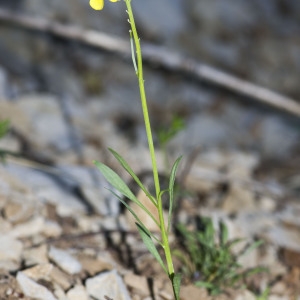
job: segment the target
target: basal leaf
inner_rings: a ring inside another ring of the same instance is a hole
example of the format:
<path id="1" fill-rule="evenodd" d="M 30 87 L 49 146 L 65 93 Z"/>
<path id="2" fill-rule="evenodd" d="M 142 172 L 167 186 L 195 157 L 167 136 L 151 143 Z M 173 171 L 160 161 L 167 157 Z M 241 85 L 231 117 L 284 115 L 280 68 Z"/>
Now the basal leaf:
<path id="1" fill-rule="evenodd" d="M 167 232 L 169 232 L 171 223 L 171 218 L 173 209 L 174 199 L 174 187 L 176 176 L 177 169 L 181 159 L 182 159 L 182 156 L 180 156 L 175 162 L 172 168 L 169 181 L 169 203 L 168 222 L 168 227 Z"/>
<path id="2" fill-rule="evenodd" d="M 138 230 L 141 236 L 144 243 L 149 251 L 156 259 L 166 273 L 168 274 L 167 270 L 162 259 L 155 246 L 151 238 L 151 237 L 147 231 L 145 231 L 144 227 L 140 226 L 142 225 L 138 223 L 136 223 Z"/>
<path id="3" fill-rule="evenodd" d="M 131 176 L 138 185 L 144 192 L 150 200 L 156 207 L 157 205 L 157 204 L 154 197 L 153 197 L 142 183 L 134 172 L 122 156 L 112 149 L 110 147 L 109 150 L 119 162 L 123 167 Z"/>
<path id="4" fill-rule="evenodd" d="M 220 222 L 219 224 L 220 236 L 220 243 L 221 247 L 224 247 L 228 240 L 228 229 L 225 223 L 224 222 Z"/>

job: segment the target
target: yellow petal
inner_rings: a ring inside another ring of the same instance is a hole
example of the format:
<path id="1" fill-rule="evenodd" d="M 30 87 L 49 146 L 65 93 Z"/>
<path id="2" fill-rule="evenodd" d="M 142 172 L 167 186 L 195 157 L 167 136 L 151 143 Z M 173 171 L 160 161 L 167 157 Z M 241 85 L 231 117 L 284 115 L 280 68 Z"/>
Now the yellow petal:
<path id="1" fill-rule="evenodd" d="M 120 0 L 110 0 L 110 2 L 118 2 Z"/>
<path id="2" fill-rule="evenodd" d="M 104 6 L 104 0 L 90 0 L 90 6 L 95 10 L 102 10 Z"/>

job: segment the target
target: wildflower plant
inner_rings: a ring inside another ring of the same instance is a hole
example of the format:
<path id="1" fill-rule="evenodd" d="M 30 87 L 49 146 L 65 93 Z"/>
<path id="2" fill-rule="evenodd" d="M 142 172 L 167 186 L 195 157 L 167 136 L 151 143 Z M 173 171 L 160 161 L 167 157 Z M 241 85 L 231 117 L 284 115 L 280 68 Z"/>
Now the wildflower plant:
<path id="1" fill-rule="evenodd" d="M 94 162 L 97 167 L 102 173 L 109 183 L 120 193 L 127 198 L 135 203 L 146 212 L 147 215 L 152 219 L 159 229 L 159 238 L 148 230 L 139 217 L 125 201 L 115 192 L 111 191 L 125 206 L 131 213 L 135 219 L 138 230 L 144 243 L 149 251 L 156 259 L 171 281 L 174 295 L 176 300 L 179 300 L 179 291 L 181 278 L 179 274 L 175 273 L 169 241 L 169 234 L 171 229 L 171 225 L 174 197 L 174 186 L 176 173 L 181 157 L 176 160 L 171 169 L 168 189 L 162 191 L 160 183 L 152 134 L 144 84 L 142 53 L 138 33 L 136 28 L 134 16 L 131 5 L 131 0 L 124 0 L 127 9 L 128 19 L 130 26 L 130 38 L 132 57 L 134 68 L 138 81 L 140 93 L 140 97 L 145 126 L 152 166 L 153 177 L 155 189 L 155 195 L 151 194 L 147 188 L 143 184 L 122 156 L 112 149 L 110 151 L 122 166 L 126 170 L 156 208 L 158 215 L 158 219 L 147 209 L 133 193 L 124 181 L 111 168 L 100 162 L 96 161 Z M 164 220 L 162 197 L 164 193 L 168 193 L 169 198 L 168 221 Z M 101 10 L 104 4 L 104 0 L 90 0 L 91 7 L 97 10 Z M 164 258 L 162 258 L 154 242 L 155 239 L 157 245 L 161 247 L 164 253 Z M 117 2 L 114 0 L 109 0 L 112 2 Z"/>
<path id="2" fill-rule="evenodd" d="M 240 287 L 242 280 L 251 275 L 267 270 L 262 267 L 258 267 L 243 271 L 242 266 L 238 263 L 238 259 L 243 256 L 248 254 L 263 243 L 261 240 L 256 241 L 251 244 L 247 245 L 236 255 L 232 253 L 232 248 L 243 241 L 243 239 L 237 239 L 229 240 L 227 226 L 222 222 L 219 223 L 219 232 L 218 237 L 214 227 L 211 218 L 201 218 L 199 223 L 201 223 L 200 229 L 191 231 L 181 224 L 177 226 L 183 240 L 183 249 L 177 249 L 172 253 L 179 258 L 183 265 L 183 273 L 197 286 L 206 288 L 212 294 L 220 294 L 225 287 L 231 287 L 233 288 Z"/>

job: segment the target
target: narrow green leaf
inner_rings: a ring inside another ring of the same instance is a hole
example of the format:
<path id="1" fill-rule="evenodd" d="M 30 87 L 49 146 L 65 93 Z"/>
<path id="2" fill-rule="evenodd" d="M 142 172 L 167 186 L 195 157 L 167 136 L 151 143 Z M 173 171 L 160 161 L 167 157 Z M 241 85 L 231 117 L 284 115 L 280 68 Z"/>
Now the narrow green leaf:
<path id="1" fill-rule="evenodd" d="M 143 241 L 150 253 L 154 256 L 161 266 L 166 273 L 167 274 L 168 274 L 167 270 L 162 259 L 155 246 L 151 238 L 151 237 L 143 225 L 142 227 L 140 223 L 136 223 L 138 230 L 141 236 Z"/>
<path id="2" fill-rule="evenodd" d="M 219 224 L 220 236 L 220 243 L 221 247 L 224 247 L 228 240 L 228 229 L 224 222 L 220 222 Z"/>
<path id="3" fill-rule="evenodd" d="M 179 274 L 171 274 L 170 277 L 172 284 L 173 289 L 175 297 L 175 300 L 180 300 L 180 291 L 181 279 L 181 275 Z"/>
<path id="4" fill-rule="evenodd" d="M 254 268 L 253 268 L 244 272 L 243 275 L 246 277 L 251 276 L 258 273 L 263 273 L 263 272 L 267 273 L 268 271 L 269 270 L 265 267 L 256 267 Z"/>
<path id="5" fill-rule="evenodd" d="M 129 199 L 134 202 L 140 207 L 148 214 L 158 227 L 159 227 L 159 223 L 146 207 L 140 202 L 132 192 L 127 185 L 120 177 L 117 173 L 115 173 L 112 169 L 100 162 L 97 161 L 93 161 L 96 166 L 104 176 L 108 182 L 122 194 Z"/>
<path id="6" fill-rule="evenodd" d="M 169 233 L 171 225 L 171 218 L 173 210 L 174 198 L 174 187 L 176 176 L 177 169 L 181 159 L 182 159 L 182 156 L 180 156 L 175 162 L 171 170 L 169 182 L 169 206 L 168 219 L 168 223 L 167 232 Z"/>
<path id="7" fill-rule="evenodd" d="M 133 64 L 136 74 L 138 74 L 138 70 L 136 62 L 135 54 L 134 43 L 133 38 L 133 34 L 131 30 L 128 32 L 130 33 L 130 37 L 131 51 Z"/>
<path id="8" fill-rule="evenodd" d="M 93 162 L 96 166 L 104 176 L 108 182 L 122 194 L 131 200 L 135 202 L 136 202 L 136 197 L 128 187 L 126 183 L 121 179 L 119 175 L 112 170 L 112 169 L 100 162 L 96 161 Z"/>
<path id="9" fill-rule="evenodd" d="M 214 240 L 215 232 L 213 222 L 211 218 L 206 218 L 206 227 L 205 229 L 206 241 L 210 247 L 214 248 Z"/>
<path id="10" fill-rule="evenodd" d="M 129 165 L 122 156 L 112 149 L 110 147 L 109 150 L 119 162 L 122 166 L 131 176 L 138 185 L 144 192 L 154 205 L 157 206 L 157 203 L 154 197 L 153 197 L 142 183 L 134 172 Z"/>

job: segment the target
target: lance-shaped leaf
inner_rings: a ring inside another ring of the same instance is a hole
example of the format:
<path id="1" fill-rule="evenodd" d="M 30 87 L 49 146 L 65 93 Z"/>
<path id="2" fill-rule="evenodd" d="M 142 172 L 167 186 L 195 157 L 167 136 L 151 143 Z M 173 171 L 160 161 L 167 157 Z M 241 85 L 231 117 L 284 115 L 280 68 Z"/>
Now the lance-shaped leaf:
<path id="1" fill-rule="evenodd" d="M 167 270 L 162 259 L 155 246 L 152 240 L 150 235 L 144 229 L 139 223 L 136 223 L 138 230 L 141 236 L 144 243 L 149 251 L 156 259 L 166 273 L 167 274 L 168 274 Z"/>
<path id="2" fill-rule="evenodd" d="M 132 30 L 129 31 L 130 35 L 130 40 L 131 48 L 132 60 L 135 71 L 138 76 L 138 70 L 136 62 L 136 58 L 135 55 L 136 57 L 135 51 L 134 42 Z"/>
<path id="3" fill-rule="evenodd" d="M 126 183 L 121 179 L 119 175 L 110 168 L 104 164 L 100 162 L 96 161 L 93 162 L 96 166 L 101 172 L 109 183 L 122 194 L 131 200 L 135 202 L 136 202 L 136 197 L 128 187 Z"/>
<path id="4" fill-rule="evenodd" d="M 225 247 L 226 244 L 228 240 L 228 229 L 224 222 L 220 222 L 219 225 L 219 231 L 220 229 L 219 235 L 220 243 L 221 247 Z"/>
<path id="5" fill-rule="evenodd" d="M 155 198 L 151 195 L 147 189 L 142 183 L 135 173 L 134 172 L 129 165 L 122 156 L 112 149 L 110 147 L 109 150 L 119 162 L 123 167 L 130 175 L 138 185 L 144 192 L 154 205 L 157 206 L 157 204 Z"/>
<path id="6" fill-rule="evenodd" d="M 135 203 L 145 211 L 155 223 L 159 228 L 159 223 L 146 207 L 139 201 L 129 188 L 125 182 L 121 179 L 119 175 L 110 168 L 102 163 L 97 161 L 94 161 L 95 164 L 102 174 L 103 174 L 107 181 L 123 195 Z"/>
<path id="7" fill-rule="evenodd" d="M 174 187 L 176 176 L 177 169 L 181 159 L 182 159 L 182 156 L 180 156 L 175 162 L 172 168 L 169 181 L 169 204 L 168 221 L 168 225 L 167 232 L 169 232 L 170 228 L 171 218 L 173 209 L 174 199 Z"/>

